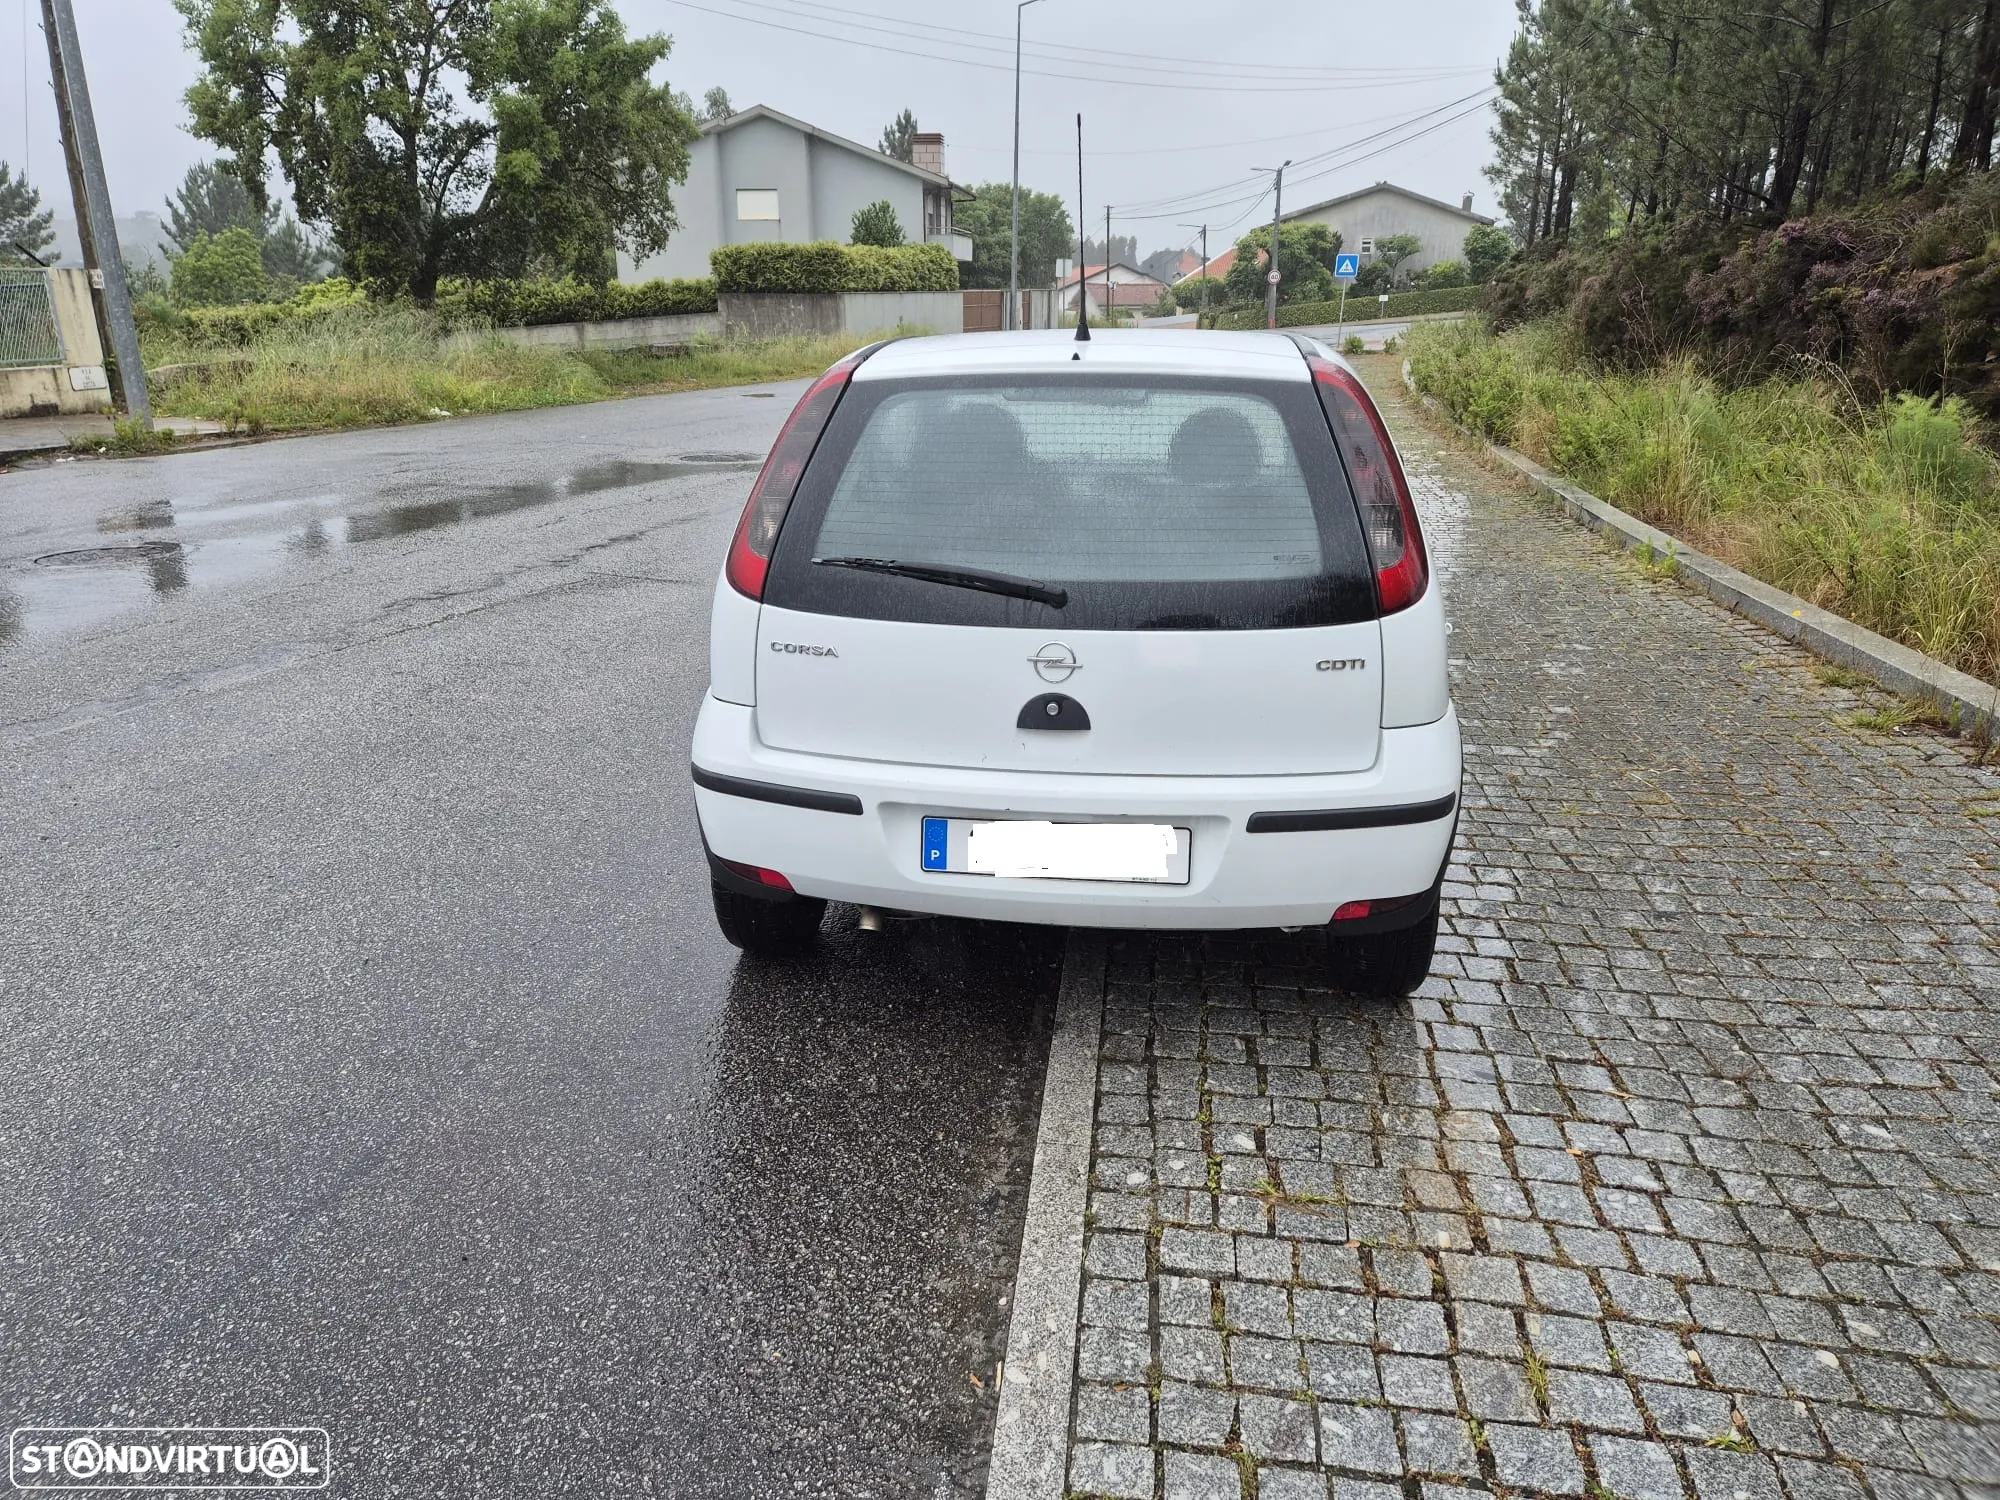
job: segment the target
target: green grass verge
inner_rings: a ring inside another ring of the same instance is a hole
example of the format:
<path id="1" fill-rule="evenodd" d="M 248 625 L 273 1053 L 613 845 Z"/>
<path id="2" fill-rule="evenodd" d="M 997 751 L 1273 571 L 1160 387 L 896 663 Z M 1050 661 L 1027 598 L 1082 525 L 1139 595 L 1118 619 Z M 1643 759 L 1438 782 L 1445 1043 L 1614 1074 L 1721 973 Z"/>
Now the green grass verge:
<path id="1" fill-rule="evenodd" d="M 358 427 L 584 403 L 622 396 L 811 376 L 878 335 L 807 336 L 757 341 L 699 343 L 684 355 L 657 357 L 641 351 L 574 351 L 520 346 L 495 335 L 447 335 L 433 316 L 409 309 L 358 306 L 302 325 L 280 325 L 262 332 L 233 359 L 217 360 L 213 350 L 181 347 L 165 334 L 148 342 L 147 365 L 214 361 L 157 391 L 153 406 L 162 415 L 206 418 L 252 433 Z"/>
<path id="2" fill-rule="evenodd" d="M 1596 369 L 1578 356 L 1557 327 L 1536 324 L 1494 338 L 1477 319 L 1413 327 L 1407 344 L 1413 380 L 1463 425 L 1514 448 L 1630 513 L 1764 580 L 1990 682 L 2000 673 L 2000 459 L 1981 445 L 1976 421 L 1963 403 L 1904 395 L 1866 407 L 1838 380 L 1824 375 L 1728 387 L 1683 360 L 1638 373 Z"/>

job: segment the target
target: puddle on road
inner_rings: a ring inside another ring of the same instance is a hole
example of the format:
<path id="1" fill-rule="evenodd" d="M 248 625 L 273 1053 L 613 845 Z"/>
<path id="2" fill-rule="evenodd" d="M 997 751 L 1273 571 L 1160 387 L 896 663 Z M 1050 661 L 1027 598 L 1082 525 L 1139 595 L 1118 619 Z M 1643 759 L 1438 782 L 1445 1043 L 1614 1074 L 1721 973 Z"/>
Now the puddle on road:
<path id="1" fill-rule="evenodd" d="M 406 536 L 582 496 L 692 476 L 754 470 L 762 461 L 760 454 L 715 451 L 684 454 L 667 461 L 605 460 L 550 479 L 480 487 L 402 486 L 380 490 L 365 504 L 335 515 L 325 513 L 351 503 L 337 492 L 209 505 L 152 501 L 105 511 L 94 525 L 105 536 L 175 528 L 186 540 L 144 540 L 59 550 L 41 555 L 0 581 L 0 644 L 30 634 L 43 635 L 81 628 L 149 599 L 174 594 L 190 586 L 210 587 L 247 581 L 292 559 L 397 536 Z M 211 534 L 247 525 L 268 527 L 245 534 Z"/>

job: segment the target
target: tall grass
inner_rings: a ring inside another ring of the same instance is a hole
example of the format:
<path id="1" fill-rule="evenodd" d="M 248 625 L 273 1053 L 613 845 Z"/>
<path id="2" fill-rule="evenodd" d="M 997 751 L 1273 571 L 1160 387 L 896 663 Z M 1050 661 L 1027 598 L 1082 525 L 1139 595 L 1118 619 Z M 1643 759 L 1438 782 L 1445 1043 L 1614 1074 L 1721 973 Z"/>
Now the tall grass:
<path id="1" fill-rule="evenodd" d="M 2000 460 L 1980 445 L 1977 424 L 1963 403 L 1902 395 L 1877 406 L 1862 405 L 1833 370 L 1815 370 L 1738 388 L 1722 387 L 1685 360 L 1634 375 L 1593 370 L 1553 327 L 1533 325 L 1496 338 L 1475 321 L 1413 327 L 1409 344 L 1412 378 L 1465 425 L 1515 448 L 1617 505 L 1756 576 L 1990 682 L 2000 675 Z"/>
<path id="2" fill-rule="evenodd" d="M 252 432 L 365 426 L 590 402 L 622 394 L 755 382 L 815 374 L 872 336 L 843 335 L 700 344 L 684 355 L 657 357 L 639 351 L 575 351 L 521 346 L 496 335 L 447 334 L 432 315 L 406 307 L 357 306 L 308 322 L 276 325 L 241 350 L 219 350 L 182 343 L 168 330 L 151 339 L 146 350 L 149 368 L 184 362 L 199 368 L 168 383 L 155 396 L 155 408 L 165 415 L 205 418 Z"/>

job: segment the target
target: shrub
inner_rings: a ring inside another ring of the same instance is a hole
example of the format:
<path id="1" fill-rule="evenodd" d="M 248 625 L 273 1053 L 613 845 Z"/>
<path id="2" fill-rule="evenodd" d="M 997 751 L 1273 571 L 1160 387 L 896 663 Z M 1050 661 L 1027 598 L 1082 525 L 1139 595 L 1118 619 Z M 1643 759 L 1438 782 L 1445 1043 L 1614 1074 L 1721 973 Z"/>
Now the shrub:
<path id="1" fill-rule="evenodd" d="M 1471 279 L 1464 264 L 1457 261 L 1440 261 L 1429 268 L 1420 277 L 1424 289 L 1433 290 L 1463 287 L 1471 284 Z"/>
<path id="2" fill-rule="evenodd" d="M 268 285 L 258 235 L 238 225 L 213 235 L 201 231 L 172 262 L 172 300 L 187 308 L 254 303 L 265 297 Z"/>
<path id="3" fill-rule="evenodd" d="M 1504 230 L 1492 225 L 1475 225 L 1466 235 L 1461 247 L 1470 279 L 1475 283 L 1484 283 L 1514 255 L 1515 247 L 1512 237 Z"/>
<path id="4" fill-rule="evenodd" d="M 885 199 L 876 201 L 856 211 L 851 220 L 850 240 L 852 244 L 885 247 L 899 247 L 905 243 L 906 237 L 892 203 Z"/>
<path id="5" fill-rule="evenodd" d="M 1641 225 L 1610 240 L 1572 246 L 1544 241 L 1497 273 L 1485 309 L 1497 328 L 1558 316 L 1576 330 L 1582 351 L 1616 369 L 1648 369 L 1663 360 L 1691 355 L 1711 374 L 1738 383 L 1794 372 L 1800 359 L 1837 365 L 1870 404 L 1902 391 L 1941 397 L 1961 396 L 1983 420 L 2000 419 L 2000 173 L 1989 172 L 1853 208 L 1794 219 L 1771 229 L 1697 218 L 1662 227 Z"/>
<path id="6" fill-rule="evenodd" d="M 930 244 L 893 247 L 843 246 L 830 240 L 810 243 L 758 242 L 720 247 L 710 254 L 717 292 L 765 292 L 820 293 L 876 291 L 945 291 L 958 289 L 958 265 L 951 251 L 943 245 Z"/>

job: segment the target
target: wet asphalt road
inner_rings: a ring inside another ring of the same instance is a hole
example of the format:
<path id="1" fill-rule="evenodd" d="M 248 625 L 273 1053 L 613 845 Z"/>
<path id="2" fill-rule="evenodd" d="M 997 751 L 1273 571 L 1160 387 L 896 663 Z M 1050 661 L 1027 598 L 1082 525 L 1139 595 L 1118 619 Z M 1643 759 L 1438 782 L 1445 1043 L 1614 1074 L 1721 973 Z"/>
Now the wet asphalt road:
<path id="1" fill-rule="evenodd" d="M 977 1493 L 1025 1190 L 1060 934 L 926 923 L 865 940 L 838 907 L 825 954 L 796 968 L 742 963 L 713 930 L 685 769 L 715 566 L 755 469 L 798 386 L 694 394 L 126 462 L 76 462 L 0 474 L 0 1077 L 0 1424 L 315 1424 L 331 1430 L 337 1495 L 941 1495 Z"/>

